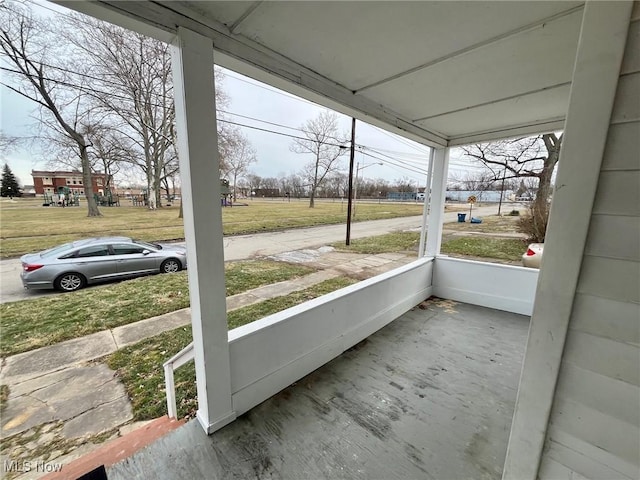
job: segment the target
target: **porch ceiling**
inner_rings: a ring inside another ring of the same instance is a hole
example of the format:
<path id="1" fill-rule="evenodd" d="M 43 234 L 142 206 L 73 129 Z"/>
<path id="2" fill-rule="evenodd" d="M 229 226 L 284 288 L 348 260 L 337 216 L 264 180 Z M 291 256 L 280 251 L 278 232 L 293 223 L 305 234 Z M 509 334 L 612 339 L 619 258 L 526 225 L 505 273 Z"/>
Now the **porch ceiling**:
<path id="1" fill-rule="evenodd" d="M 217 61 L 223 65 L 368 121 L 380 124 L 431 145 L 451 145 L 563 128 L 584 2 L 544 2 L 534 1 L 500 2 L 255 2 L 142 1 L 132 2 L 100 0 L 89 7 L 83 2 L 61 2 L 72 8 L 94 14 L 104 6 L 110 14 L 136 20 L 171 33 L 180 25 L 195 30 L 212 38 L 220 55 Z"/>

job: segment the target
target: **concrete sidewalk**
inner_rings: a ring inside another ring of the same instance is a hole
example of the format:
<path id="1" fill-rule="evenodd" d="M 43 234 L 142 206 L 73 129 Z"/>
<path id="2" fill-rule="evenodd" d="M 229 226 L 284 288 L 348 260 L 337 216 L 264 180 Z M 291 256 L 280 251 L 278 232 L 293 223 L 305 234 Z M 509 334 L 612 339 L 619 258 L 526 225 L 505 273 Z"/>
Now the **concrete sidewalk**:
<path id="1" fill-rule="evenodd" d="M 184 309 L 9 357 L 3 360 L 0 372 L 0 383 L 9 387 L 8 400 L 1 419 L 3 444 L 0 454 L 0 464 L 5 465 L 5 461 L 41 461 L 64 464 L 89 452 L 106 440 L 117 437 L 142 424 L 132 424 L 132 408 L 126 392 L 113 371 L 97 360 L 119 349 L 158 334 L 190 323 L 190 309 Z M 318 268 L 318 271 L 304 277 L 261 287 L 226 298 L 229 311 L 293 292 L 345 274 L 362 280 L 412 261 L 416 257 L 395 253 L 368 255 L 335 252 L 330 246 L 322 248 L 281 253 L 268 258 L 276 260 L 301 263 Z M 38 478 L 38 473 L 33 471 L 16 476 L 9 474 L 7 478 Z"/>

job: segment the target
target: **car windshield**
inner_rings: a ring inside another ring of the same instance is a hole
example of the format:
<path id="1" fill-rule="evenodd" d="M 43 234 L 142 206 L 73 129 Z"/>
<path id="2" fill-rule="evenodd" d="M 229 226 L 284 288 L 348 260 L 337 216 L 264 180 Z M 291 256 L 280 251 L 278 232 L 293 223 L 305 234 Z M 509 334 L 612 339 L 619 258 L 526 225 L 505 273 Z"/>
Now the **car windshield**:
<path id="1" fill-rule="evenodd" d="M 72 248 L 73 244 L 72 243 L 68 243 L 57 247 L 41 252 L 40 256 L 43 258 L 47 258 L 54 257 Z"/>
<path id="2" fill-rule="evenodd" d="M 146 248 L 154 249 L 157 250 L 161 250 L 162 246 L 158 244 L 155 244 L 142 241 L 138 240 L 133 240 L 133 242 Z"/>

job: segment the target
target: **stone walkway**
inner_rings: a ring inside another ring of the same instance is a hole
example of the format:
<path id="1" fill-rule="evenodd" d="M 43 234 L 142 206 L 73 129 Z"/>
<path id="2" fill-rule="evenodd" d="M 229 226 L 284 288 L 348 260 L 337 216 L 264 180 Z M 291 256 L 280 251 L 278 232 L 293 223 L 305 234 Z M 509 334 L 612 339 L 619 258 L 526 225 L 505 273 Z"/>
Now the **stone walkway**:
<path id="1" fill-rule="evenodd" d="M 0 453 L 1 477 L 27 479 L 41 477 L 44 472 L 63 466 L 97 448 L 104 442 L 121 436 L 143 425 L 147 422 L 132 422 L 132 408 L 124 388 L 113 371 L 97 360 L 115 351 L 149 337 L 190 323 L 190 309 L 185 309 L 9 357 L 1 361 L 0 384 L 10 387 L 6 408 L 2 412 L 2 447 Z M 329 246 L 314 250 L 302 250 L 275 255 L 271 259 L 296 263 L 304 263 L 320 270 L 304 277 L 261 287 L 227 298 L 228 311 L 307 288 L 320 282 L 346 274 L 359 279 L 370 277 L 412 261 L 416 257 L 393 253 L 373 255 L 364 255 L 334 252 Z"/>

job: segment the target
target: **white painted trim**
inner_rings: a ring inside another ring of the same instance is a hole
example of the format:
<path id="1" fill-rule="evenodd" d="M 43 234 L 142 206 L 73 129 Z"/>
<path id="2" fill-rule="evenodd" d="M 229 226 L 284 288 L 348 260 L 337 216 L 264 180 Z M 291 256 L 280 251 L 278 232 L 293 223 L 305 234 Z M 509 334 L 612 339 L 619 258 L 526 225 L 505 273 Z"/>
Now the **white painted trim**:
<path id="1" fill-rule="evenodd" d="M 238 414 L 245 412 L 294 382 L 318 368 L 383 327 L 431 295 L 430 279 L 432 275 L 433 259 L 421 258 L 407 265 L 270 316 L 231 331 L 229 340 L 232 363 L 232 383 L 234 407 Z"/>
<path id="2" fill-rule="evenodd" d="M 434 157 L 434 148 L 430 149 L 428 170 L 425 188 L 425 192 L 423 208 L 423 215 L 421 231 L 418 253 L 418 257 L 421 257 L 425 255 L 425 251 L 427 231 L 429 216 L 429 212 L 431 208 L 431 204 L 432 200 L 431 195 L 431 187 L 433 175 Z"/>
<path id="3" fill-rule="evenodd" d="M 502 479 L 535 480 L 538 473 L 566 337 L 581 266 L 612 111 L 625 47 L 633 1 L 621 2 L 586 2 L 575 65 L 564 137 L 545 247 L 545 252 L 538 282 L 537 292 Z"/>
<path id="4" fill-rule="evenodd" d="M 539 271 L 536 269 L 453 258 L 441 255 L 436 257 L 434 264 L 433 289 L 433 295 L 438 297 L 524 315 L 531 315 L 533 307 Z"/>
<path id="5" fill-rule="evenodd" d="M 434 257 L 440 253 L 444 211 L 446 195 L 446 189 L 450 151 L 449 147 L 434 150 L 433 161 L 433 173 L 431 189 L 429 215 L 427 231 L 426 248 L 425 256 L 429 257 Z"/>
<path id="6" fill-rule="evenodd" d="M 56 0 L 47 0 L 64 7 L 125 28 L 159 40 L 169 44 L 172 43 L 175 36 L 175 29 L 168 29 L 164 27 L 152 24 L 144 19 L 139 19 L 115 9 L 110 6 L 98 1 Z"/>
<path id="7" fill-rule="evenodd" d="M 198 419 L 208 433 L 227 423 L 229 418 L 235 418 L 232 405 L 227 324 L 222 215 L 219 204 L 215 199 L 220 198 L 219 166 L 215 108 L 215 94 L 213 76 L 213 45 L 210 39 L 192 31 L 179 27 L 177 37 L 173 45 L 172 54 L 175 104 L 182 191 L 184 229 L 189 259 L 188 275 L 198 402 Z"/>
<path id="8" fill-rule="evenodd" d="M 529 123 L 524 125 L 520 125 L 483 131 L 450 137 L 448 146 L 452 147 L 499 140 L 559 131 L 563 130 L 565 125 L 565 118 L 552 118 Z"/>

